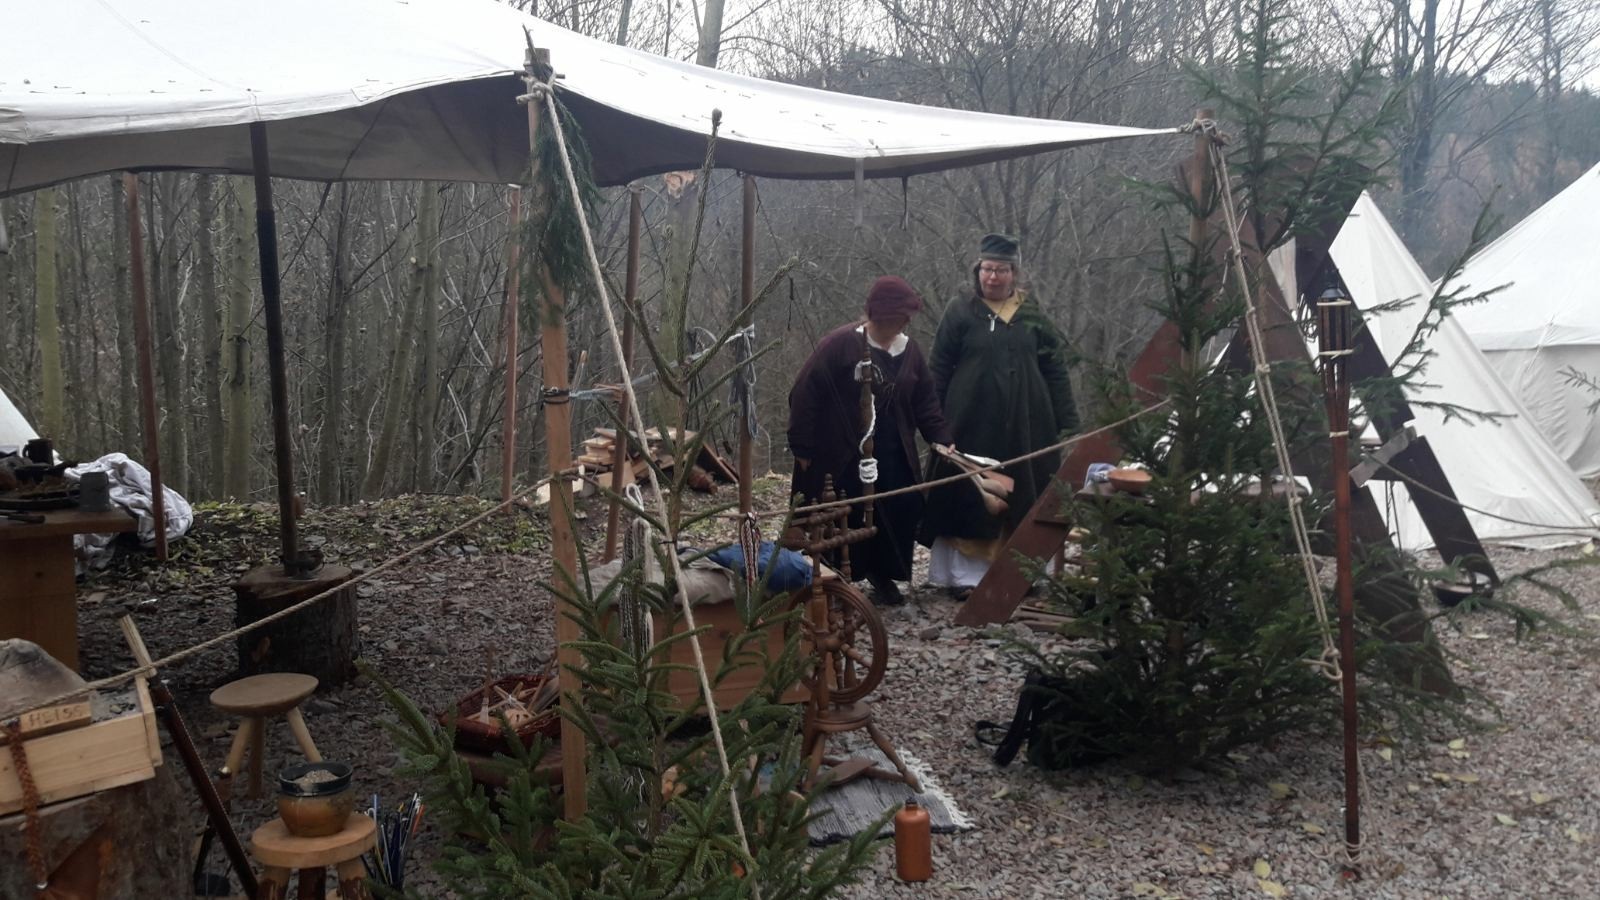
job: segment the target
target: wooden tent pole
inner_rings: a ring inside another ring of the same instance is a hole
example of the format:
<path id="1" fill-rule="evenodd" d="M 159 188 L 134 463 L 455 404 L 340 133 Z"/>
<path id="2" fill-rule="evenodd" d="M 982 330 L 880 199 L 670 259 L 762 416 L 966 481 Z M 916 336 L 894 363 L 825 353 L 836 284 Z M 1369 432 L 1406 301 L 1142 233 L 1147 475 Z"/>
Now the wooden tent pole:
<path id="1" fill-rule="evenodd" d="M 555 631 L 557 643 L 558 677 L 563 703 L 580 703 L 581 686 L 576 669 L 583 661 L 575 643 L 581 638 L 569 592 L 576 589 L 577 551 L 573 527 L 575 510 L 569 472 L 572 466 L 570 393 L 564 291 L 555 281 L 545 261 L 539 261 L 539 275 L 543 291 L 540 320 L 544 388 L 541 400 L 545 407 L 547 456 L 551 480 L 549 512 L 552 536 Z M 561 723 L 561 745 L 565 817 L 576 822 L 586 812 L 586 736 L 572 718 L 563 715 Z M 532 175 L 531 194 L 541 206 L 529 211 L 530 217 L 550 215 L 549 192 L 538 191 L 538 179 L 543 177 L 539 164 L 538 144 L 541 103 L 532 99 L 526 103 Z M 549 50 L 530 47 L 525 63 L 525 77 L 530 95 L 550 88 L 542 73 L 550 71 Z M 533 259 L 537 248 L 528 247 L 529 258 Z"/>
<path id="2" fill-rule="evenodd" d="M 519 368 L 520 254 L 522 211 L 520 187 L 512 187 L 509 198 L 509 234 L 506 251 L 506 289 L 503 312 L 505 375 L 502 440 L 502 502 L 511 500 L 514 490 L 517 432 L 516 419 L 518 406 L 517 395 Z"/>
<path id="3" fill-rule="evenodd" d="M 267 358 L 274 433 L 274 445 L 280 518 L 280 554 L 285 575 L 292 577 L 304 574 L 297 543 L 292 447 L 288 415 L 288 398 L 281 303 L 278 243 L 270 175 L 267 137 L 264 123 L 254 121 L 249 128 L 256 200 L 257 237 L 268 353 Z"/>
<path id="4" fill-rule="evenodd" d="M 142 229 L 139 208 L 139 177 L 130 171 L 123 174 L 128 224 L 130 263 L 137 372 L 145 461 L 152 483 L 152 512 L 155 525 L 155 553 L 158 560 L 165 562 L 168 558 L 166 515 L 160 462 L 157 415 L 154 387 L 153 348 L 144 267 Z"/>
<path id="5" fill-rule="evenodd" d="M 642 211 L 641 190 L 636 186 L 629 186 L 630 204 L 624 303 L 625 315 L 621 338 L 623 349 L 623 375 L 625 379 L 632 370 L 634 334 L 634 314 L 637 302 L 641 249 Z M 617 416 L 618 427 L 613 447 L 611 489 L 613 497 L 609 500 L 604 561 L 609 562 L 617 557 L 621 511 L 619 497 L 626 484 L 633 482 L 629 456 L 628 396 L 625 388 L 618 399 Z"/>
<path id="6" fill-rule="evenodd" d="M 747 311 L 755 296 L 754 281 L 755 257 L 754 236 L 756 201 L 756 185 L 754 177 L 746 173 L 743 177 L 740 309 L 746 311 L 737 325 L 741 328 L 749 326 L 754 311 Z M 739 510 L 742 516 L 747 516 L 753 510 L 753 440 L 750 433 L 751 425 L 748 414 L 748 404 L 741 404 L 738 414 L 738 452 Z M 738 355 L 735 364 L 743 368 L 753 350 L 752 342 L 741 339 L 736 345 Z M 753 391 L 753 385 L 747 385 L 747 389 Z"/>

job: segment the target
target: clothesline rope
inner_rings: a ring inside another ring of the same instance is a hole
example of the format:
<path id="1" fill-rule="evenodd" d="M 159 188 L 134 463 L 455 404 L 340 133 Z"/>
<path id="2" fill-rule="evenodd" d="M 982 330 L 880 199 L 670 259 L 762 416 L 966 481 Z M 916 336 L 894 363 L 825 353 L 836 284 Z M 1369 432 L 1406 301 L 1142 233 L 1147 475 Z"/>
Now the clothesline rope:
<path id="1" fill-rule="evenodd" d="M 141 666 L 90 682 L 80 688 L 0 714 L 0 721 L 13 719 L 31 711 L 46 708 L 81 697 L 87 692 L 115 686 L 128 682 L 139 676 L 150 676 L 157 670 L 168 667 L 288 617 L 344 590 L 363 583 L 472 528 L 494 515 L 532 495 L 552 479 L 545 478 L 523 491 L 453 528 L 385 560 L 375 567 L 263 618 L 154 660 L 149 666 Z"/>

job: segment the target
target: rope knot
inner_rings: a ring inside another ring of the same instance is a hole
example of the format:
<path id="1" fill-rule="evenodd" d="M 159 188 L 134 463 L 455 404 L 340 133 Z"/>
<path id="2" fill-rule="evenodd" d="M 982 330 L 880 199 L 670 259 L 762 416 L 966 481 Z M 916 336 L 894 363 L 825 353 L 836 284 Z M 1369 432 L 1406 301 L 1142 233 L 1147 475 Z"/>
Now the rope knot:
<path id="1" fill-rule="evenodd" d="M 555 388 L 547 387 L 540 390 L 541 404 L 552 406 L 567 405 L 570 401 L 572 396 L 570 390 L 562 388 Z"/>

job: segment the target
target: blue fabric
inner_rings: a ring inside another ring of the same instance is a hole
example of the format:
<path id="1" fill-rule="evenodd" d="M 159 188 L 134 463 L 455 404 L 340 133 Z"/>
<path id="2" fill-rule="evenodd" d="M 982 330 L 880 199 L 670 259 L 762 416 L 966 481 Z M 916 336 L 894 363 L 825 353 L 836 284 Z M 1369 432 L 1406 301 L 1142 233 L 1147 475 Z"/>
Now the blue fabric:
<path id="1" fill-rule="evenodd" d="M 792 591 L 811 585 L 812 567 L 810 561 L 803 555 L 793 550 L 777 548 L 773 541 L 761 541 L 758 551 L 759 578 L 766 580 L 769 591 L 776 593 Z M 742 548 L 735 543 L 719 548 L 704 557 L 741 575 L 745 572 L 745 563 Z M 774 564 L 774 552 L 778 557 Z"/>

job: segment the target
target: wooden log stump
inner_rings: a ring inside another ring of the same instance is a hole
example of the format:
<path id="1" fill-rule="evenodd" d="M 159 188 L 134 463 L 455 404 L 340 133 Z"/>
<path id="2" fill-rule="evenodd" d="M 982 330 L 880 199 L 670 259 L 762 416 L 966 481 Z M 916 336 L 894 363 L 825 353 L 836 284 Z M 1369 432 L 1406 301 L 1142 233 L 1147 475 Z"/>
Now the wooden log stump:
<path id="1" fill-rule="evenodd" d="M 170 766 L 158 766 L 152 778 L 40 808 L 41 844 L 46 868 L 51 871 L 51 897 L 71 897 L 80 900 L 117 900 L 121 898 L 178 898 L 191 896 L 189 840 L 195 829 Z M 27 861 L 27 838 L 24 813 L 0 816 L 0 882 L 0 898 L 30 898 L 36 896 Z"/>
<path id="2" fill-rule="evenodd" d="M 244 676 L 272 672 L 298 672 L 316 677 L 324 687 L 343 683 L 354 675 L 354 661 L 358 650 L 356 593 L 353 586 L 345 586 L 332 595 L 301 611 L 238 638 L 239 675 Z M 348 581 L 353 573 L 348 567 L 327 564 L 305 577 L 287 577 L 278 565 L 253 568 L 233 585 L 236 595 L 235 626 L 248 625 L 299 602 Z"/>

